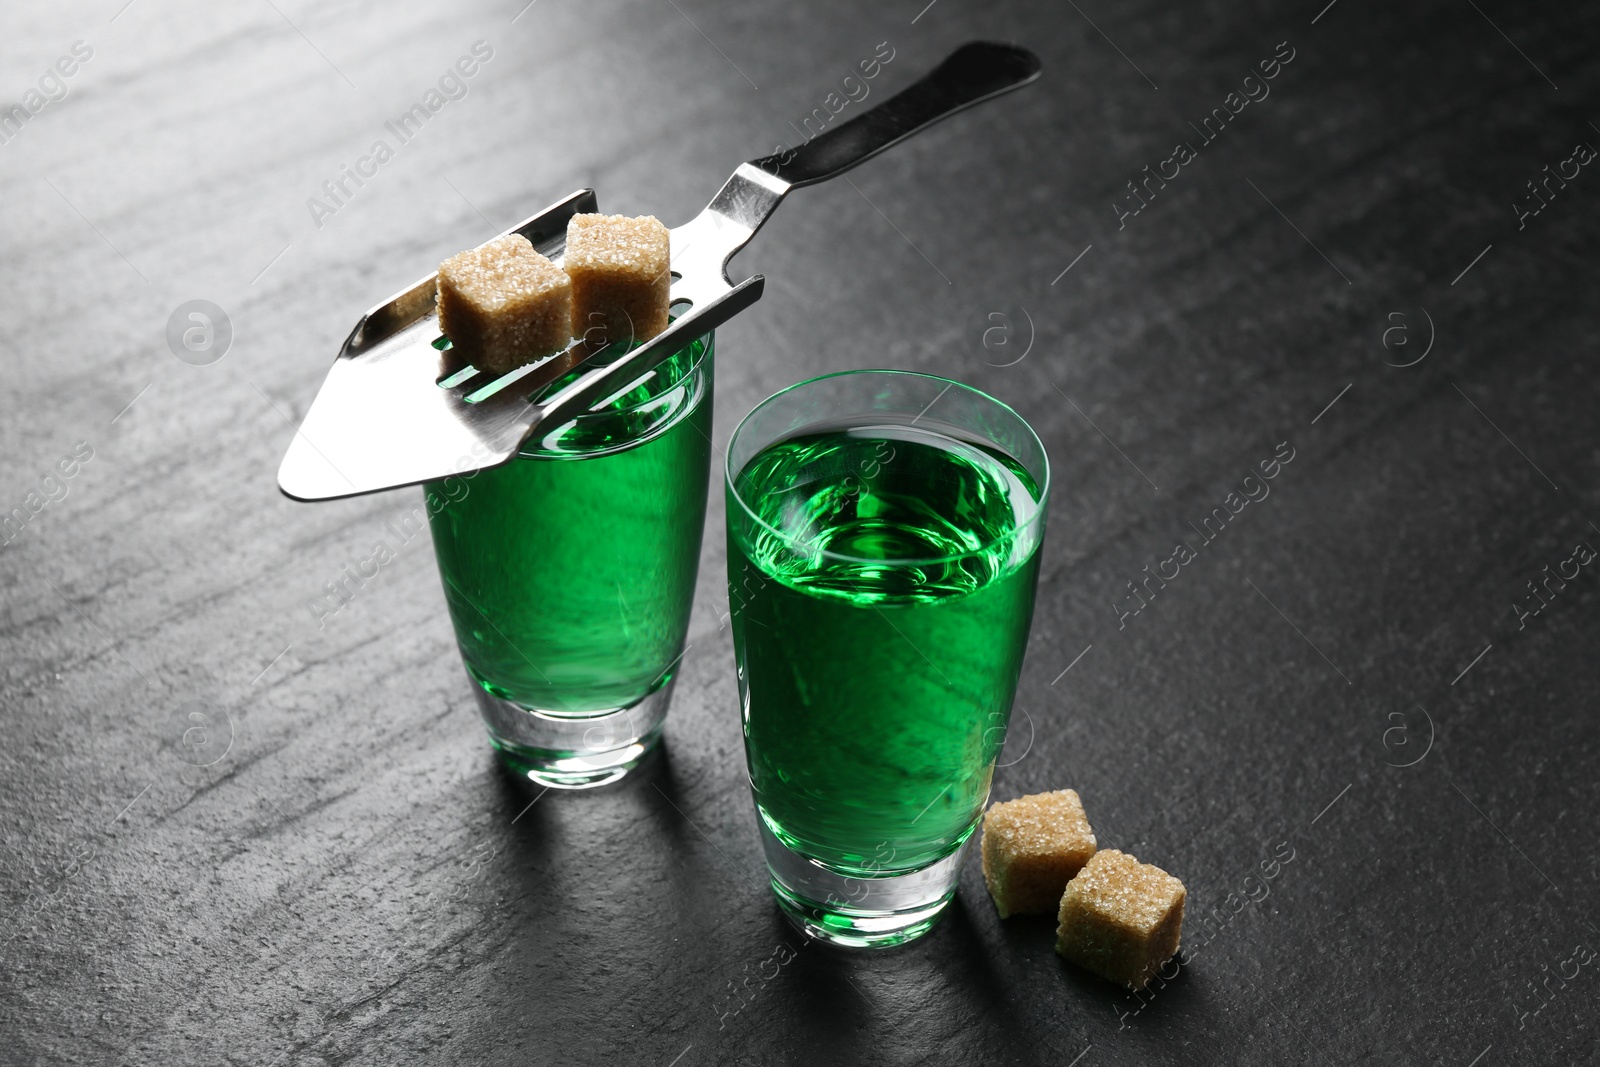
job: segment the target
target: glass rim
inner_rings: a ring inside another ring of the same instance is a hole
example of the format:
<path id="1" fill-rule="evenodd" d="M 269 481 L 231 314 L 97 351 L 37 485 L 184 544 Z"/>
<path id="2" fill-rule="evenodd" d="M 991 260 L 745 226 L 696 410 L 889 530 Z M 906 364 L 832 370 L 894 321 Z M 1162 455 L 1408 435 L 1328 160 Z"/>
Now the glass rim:
<path id="1" fill-rule="evenodd" d="M 559 455 L 542 451 L 525 452 L 533 439 L 531 435 L 520 444 L 515 454 L 517 458 L 557 459 L 563 461 L 576 461 L 608 455 L 622 448 L 630 448 L 649 439 L 684 413 L 680 412 L 661 426 L 653 427 L 640 437 L 594 451 Z M 687 340 L 671 355 L 623 390 L 628 390 L 664 371 L 672 359 L 698 342 L 704 341 L 699 353 L 674 386 L 690 378 L 701 369 L 714 352 L 714 328 Z M 593 425 L 602 418 L 613 418 L 634 413 L 659 400 L 665 392 L 622 407 L 583 411 L 551 429 L 540 439 L 573 426 L 584 427 Z M 557 380 L 543 386 L 539 393 L 552 392 Z M 573 369 L 584 367 L 582 360 Z"/>
<path id="2" fill-rule="evenodd" d="M 623 390 L 628 389 L 664 371 L 671 359 L 701 340 L 706 341 L 694 362 L 684 371 L 683 378 L 687 378 L 699 368 L 713 350 L 715 328 L 685 340 L 676 350 L 661 361 L 657 366 L 646 372 Z M 613 415 L 635 411 L 659 397 L 648 397 L 633 404 L 614 409 L 586 410 L 572 417 L 568 422 L 576 422 L 592 416 Z M 581 360 L 570 369 L 577 370 L 586 366 L 587 360 Z M 547 392 L 556 383 L 552 381 L 538 392 Z"/>
<path id="3" fill-rule="evenodd" d="M 724 454 L 724 487 L 750 520 L 792 548 L 804 547 L 806 552 L 816 552 L 827 558 L 845 562 L 897 567 L 925 566 L 955 562 L 983 554 L 999 544 L 1015 537 L 1029 526 L 1042 521 L 1046 511 L 1053 474 L 1047 449 L 1031 424 L 1009 405 L 978 388 L 949 378 L 924 372 L 885 368 L 858 368 L 815 376 L 784 387 L 757 403 L 736 425 Z M 862 375 L 900 376 L 925 379 L 961 389 L 980 398 L 1015 418 L 1038 448 L 1043 468 L 1035 511 L 1026 521 L 1015 523 L 1004 533 L 977 547 L 957 553 L 936 557 L 885 560 L 854 556 L 827 549 L 807 547 L 807 543 L 772 526 L 755 513 L 736 488 L 736 477 L 731 466 L 735 442 L 751 418 L 768 405 L 793 391 L 829 379 Z"/>

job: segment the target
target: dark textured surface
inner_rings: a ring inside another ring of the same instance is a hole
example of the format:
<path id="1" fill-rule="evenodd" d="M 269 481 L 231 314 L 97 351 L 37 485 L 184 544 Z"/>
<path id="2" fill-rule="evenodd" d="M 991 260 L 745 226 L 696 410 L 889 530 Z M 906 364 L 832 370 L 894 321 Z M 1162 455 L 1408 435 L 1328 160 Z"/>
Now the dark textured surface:
<path id="1" fill-rule="evenodd" d="M 1594 1062 L 1600 973 L 1596 905 L 1596 573 L 1593 563 L 1519 625 L 1528 582 L 1600 537 L 1593 353 L 1600 172 L 1588 165 L 1520 230 L 1513 204 L 1582 140 L 1600 147 L 1595 9 L 1554 3 L 1035 4 L 747 5 L 728 2 L 408 4 L 95 0 L 8 10 L 0 94 L 15 101 L 80 39 L 94 54 L 0 151 L 4 502 L 28 520 L 0 551 L 4 937 L 0 1024 L 3 1063 L 540 1063 L 1493 1064 Z M 1190 888 L 1189 966 L 1146 1007 L 1055 958 L 1048 920 L 997 921 L 974 864 L 937 931 L 902 951 L 855 956 L 797 942 L 767 892 L 744 774 L 723 588 L 720 496 L 713 497 L 689 648 L 661 756 L 619 788 L 539 797 L 497 772 L 463 681 L 426 539 L 403 543 L 385 524 L 415 503 L 406 493 L 314 506 L 287 502 L 273 484 L 278 457 L 357 313 L 467 247 L 581 184 L 597 186 L 604 209 L 688 218 L 739 160 L 769 152 L 883 41 L 895 51 L 872 91 L 889 92 L 972 36 L 1019 40 L 1045 59 L 1040 83 L 931 130 L 838 182 L 797 193 L 734 267 L 768 274 L 767 298 L 719 339 L 717 442 L 768 392 L 818 372 L 875 364 L 957 376 L 1015 404 L 1048 442 L 1057 476 L 1035 625 L 996 797 L 1072 785 L 1103 840 L 1177 873 Z M 319 229 L 305 204 L 480 39 L 494 58 Z M 1145 609 L 1118 622 L 1130 579 L 1153 567 L 1283 441 L 1295 458 Z M 199 297 L 225 308 L 235 336 L 224 359 L 198 368 L 173 358 L 163 332 L 175 307 Z M 1191 129 L 1286 40 L 1295 57 L 1211 145 Z M 1112 202 L 1182 138 L 1200 155 L 1120 229 Z M 201 768 L 178 758 L 188 702 L 205 701 L 227 755 Z M 334 615 L 313 605 L 382 539 L 398 553 Z M 27 494 L 82 441 L 94 452 L 52 501 L 33 514 Z M 1293 849 L 1270 883 L 1258 865 Z"/>

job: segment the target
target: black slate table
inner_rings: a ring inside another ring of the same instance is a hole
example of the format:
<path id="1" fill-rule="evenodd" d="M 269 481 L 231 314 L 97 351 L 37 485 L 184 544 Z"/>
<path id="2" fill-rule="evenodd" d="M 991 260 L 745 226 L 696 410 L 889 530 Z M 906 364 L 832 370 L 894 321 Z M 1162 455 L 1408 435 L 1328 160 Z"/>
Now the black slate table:
<path id="1" fill-rule="evenodd" d="M 717 0 L 423 4 L 94 0 L 7 12 L 0 139 L 4 546 L 0 1063 L 558 1063 L 1435 1064 L 1586 1063 L 1597 1057 L 1596 660 L 1600 444 L 1594 431 L 1598 172 L 1600 14 L 1592 6 L 1452 0 L 1424 3 L 739 4 Z M 739 161 L 794 142 L 862 60 L 881 58 L 872 93 L 889 93 L 971 37 L 1018 40 L 1044 57 L 1038 84 L 945 123 L 835 183 L 796 193 L 734 268 L 768 275 L 765 301 L 720 332 L 715 436 L 776 388 L 823 372 L 874 365 L 952 375 L 1014 404 L 1046 439 L 1057 474 L 1032 639 L 994 796 L 1074 786 L 1103 841 L 1174 871 L 1190 889 L 1186 964 L 1151 996 L 1137 999 L 1058 960 L 1049 919 L 998 921 L 974 864 L 938 929 L 916 945 L 871 955 L 803 945 L 769 898 L 745 777 L 724 594 L 721 496 L 712 499 L 688 650 L 661 754 L 619 787 L 547 794 L 509 780 L 491 758 L 460 668 L 426 537 L 397 526 L 415 491 L 309 506 L 279 496 L 275 465 L 358 312 L 574 187 L 596 186 L 603 209 L 687 219 Z M 329 599 L 383 542 L 395 558 Z"/>

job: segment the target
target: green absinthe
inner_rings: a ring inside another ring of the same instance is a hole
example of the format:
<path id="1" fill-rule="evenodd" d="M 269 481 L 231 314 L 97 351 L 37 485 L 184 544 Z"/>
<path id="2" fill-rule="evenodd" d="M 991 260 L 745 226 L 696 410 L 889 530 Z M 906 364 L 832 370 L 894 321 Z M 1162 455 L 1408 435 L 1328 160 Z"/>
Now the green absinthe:
<path id="1" fill-rule="evenodd" d="M 1037 485 L 1020 461 L 960 432 L 880 418 L 819 427 L 767 446 L 742 468 L 728 499 L 730 596 L 750 774 L 759 812 L 774 835 L 791 848 L 846 874 L 888 874 L 922 868 L 955 850 L 976 826 L 1004 736 L 1030 625 L 1043 524 Z"/>
<path id="2" fill-rule="evenodd" d="M 663 364 L 649 379 L 595 411 L 524 443 L 518 457 L 502 466 L 428 485 L 433 539 L 449 610 L 468 672 L 487 692 L 527 708 L 560 714 L 593 714 L 632 705 L 667 682 L 682 651 L 696 575 L 709 473 L 712 361 L 708 338 L 702 338 Z M 554 391 L 577 371 L 547 388 Z"/>

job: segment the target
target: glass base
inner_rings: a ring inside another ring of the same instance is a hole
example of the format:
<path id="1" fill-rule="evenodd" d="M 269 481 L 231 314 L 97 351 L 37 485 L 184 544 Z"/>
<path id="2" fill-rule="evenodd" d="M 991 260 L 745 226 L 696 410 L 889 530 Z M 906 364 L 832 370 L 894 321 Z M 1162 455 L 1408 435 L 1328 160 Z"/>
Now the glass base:
<path id="1" fill-rule="evenodd" d="M 758 815 L 758 822 L 774 894 L 782 911 L 810 938 L 851 947 L 888 947 L 909 942 L 928 932 L 952 899 L 971 836 L 951 854 L 920 871 L 882 876 L 844 875 L 796 853 L 776 837 Z"/>
<path id="2" fill-rule="evenodd" d="M 582 789 L 604 785 L 621 779 L 647 756 L 661 736 L 673 686 L 672 681 L 629 706 L 577 716 L 534 709 L 494 696 L 473 681 L 473 689 L 492 744 L 503 762 L 516 773 L 549 788 Z"/>

